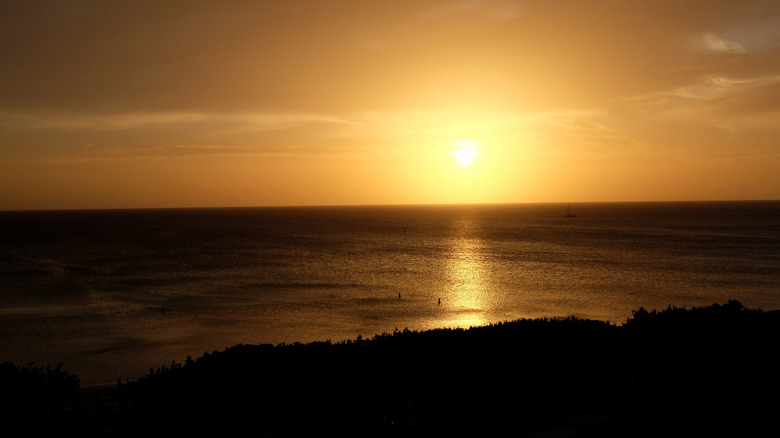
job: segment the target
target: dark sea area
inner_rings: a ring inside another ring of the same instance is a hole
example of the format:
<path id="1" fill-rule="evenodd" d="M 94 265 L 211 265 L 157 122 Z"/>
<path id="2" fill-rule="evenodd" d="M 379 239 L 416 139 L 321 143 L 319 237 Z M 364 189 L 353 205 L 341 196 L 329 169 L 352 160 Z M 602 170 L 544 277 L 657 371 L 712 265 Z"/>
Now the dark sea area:
<path id="1" fill-rule="evenodd" d="M 82 387 L 138 378 L 153 368 L 242 344 L 248 345 L 349 340 L 407 329 L 414 331 L 487 325 L 520 319 L 572 316 L 622 325 L 636 309 L 702 306 L 736 300 L 750 309 L 780 310 L 780 201 L 754 202 L 586 203 L 570 205 L 575 217 L 564 217 L 566 204 L 239 208 L 0 212 L 0 362 L 62 364 L 65 371 L 78 375 Z"/>

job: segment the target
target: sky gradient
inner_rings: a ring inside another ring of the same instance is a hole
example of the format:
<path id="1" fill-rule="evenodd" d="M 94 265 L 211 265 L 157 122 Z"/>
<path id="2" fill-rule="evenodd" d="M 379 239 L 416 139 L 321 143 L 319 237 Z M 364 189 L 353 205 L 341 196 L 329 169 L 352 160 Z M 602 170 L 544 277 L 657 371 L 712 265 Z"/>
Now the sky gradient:
<path id="1" fill-rule="evenodd" d="M 773 0 L 478 0 L 92 1 L 3 0 L 0 4 L 0 210 L 37 209 L 456 203 L 780 199 L 780 2 Z M 465 145 L 475 151 L 471 164 L 462 164 L 453 153 Z"/>

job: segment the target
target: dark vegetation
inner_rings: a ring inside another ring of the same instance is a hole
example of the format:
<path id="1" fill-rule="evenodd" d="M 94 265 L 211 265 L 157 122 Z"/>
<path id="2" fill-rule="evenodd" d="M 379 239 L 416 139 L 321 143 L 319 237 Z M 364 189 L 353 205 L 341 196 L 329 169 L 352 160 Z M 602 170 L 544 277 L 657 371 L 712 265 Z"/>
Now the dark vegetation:
<path id="1" fill-rule="evenodd" d="M 780 401 L 777 353 L 780 315 L 746 308 L 734 299 L 725 304 L 690 309 L 670 308 L 659 312 L 639 308 L 623 326 L 576 318 L 521 320 L 468 329 L 442 329 L 420 332 L 405 330 L 357 340 L 284 345 L 240 345 L 154 370 L 136 381 L 120 382 L 106 394 L 86 396 L 74 403 L 75 378 L 55 369 L 2 367 L 3 411 L 11 424 L 28 432 L 48 432 L 55 436 L 285 436 L 621 436 L 780 436 Z"/>
<path id="2" fill-rule="evenodd" d="M 18 367 L 10 362 L 5 362 L 0 365 L 0 410 L 7 411 L 20 409 L 32 412 L 39 410 L 49 410 L 67 407 L 74 404 L 78 399 L 79 381 L 77 377 L 62 370 L 63 363 L 54 368 L 50 366 L 44 367 L 31 363 L 23 367 Z"/>

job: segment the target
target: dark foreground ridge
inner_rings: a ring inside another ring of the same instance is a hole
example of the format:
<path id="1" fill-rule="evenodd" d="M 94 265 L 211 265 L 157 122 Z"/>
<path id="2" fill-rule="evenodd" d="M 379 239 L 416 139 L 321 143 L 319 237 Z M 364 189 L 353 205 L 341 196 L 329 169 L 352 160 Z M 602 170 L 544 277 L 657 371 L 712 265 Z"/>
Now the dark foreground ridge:
<path id="1" fill-rule="evenodd" d="M 7 363 L 1 368 L 3 432 L 58 436 L 528 436 L 543 437 L 596 436 L 779 436 L 780 386 L 776 353 L 780 331 L 780 315 L 746 308 L 732 299 L 727 304 L 688 309 L 670 308 L 659 312 L 640 309 L 622 326 L 578 318 L 521 320 L 468 329 L 440 329 L 422 332 L 404 330 L 358 340 L 285 345 L 240 345 L 154 370 L 136 381 L 122 382 L 101 394 L 78 389 L 78 380 L 57 368 L 16 367 Z"/>

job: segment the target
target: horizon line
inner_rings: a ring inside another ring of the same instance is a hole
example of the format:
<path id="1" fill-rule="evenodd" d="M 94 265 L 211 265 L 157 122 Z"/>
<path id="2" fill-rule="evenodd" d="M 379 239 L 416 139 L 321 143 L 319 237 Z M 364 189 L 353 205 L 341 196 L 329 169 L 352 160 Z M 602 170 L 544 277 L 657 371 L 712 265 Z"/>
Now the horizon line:
<path id="1" fill-rule="evenodd" d="M 592 201 L 547 201 L 525 202 L 490 202 L 414 203 L 359 204 L 289 204 L 247 205 L 205 206 L 138 207 L 109 207 L 57 208 L 2 209 L 0 209 L 0 213 L 23 212 L 47 212 L 112 211 L 166 210 L 205 210 L 228 209 L 261 209 L 266 208 L 270 209 L 293 208 L 348 208 L 363 207 L 367 208 L 380 207 L 410 207 L 485 206 L 534 205 L 567 204 L 646 204 L 697 203 L 728 203 L 751 202 L 780 202 L 780 198 L 774 199 L 710 199 L 688 200 L 644 200 Z"/>

